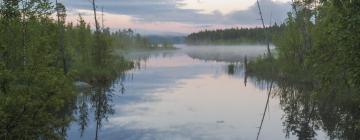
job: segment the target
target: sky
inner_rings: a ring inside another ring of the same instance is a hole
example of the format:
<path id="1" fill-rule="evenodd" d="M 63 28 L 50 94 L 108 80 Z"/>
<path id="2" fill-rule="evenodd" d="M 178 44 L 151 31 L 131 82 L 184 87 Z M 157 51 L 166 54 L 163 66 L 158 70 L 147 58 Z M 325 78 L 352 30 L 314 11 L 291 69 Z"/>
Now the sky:
<path id="1" fill-rule="evenodd" d="M 99 17 L 99 21 L 101 21 L 101 10 L 103 7 L 104 15 L 103 17 L 105 26 L 109 27 L 113 30 L 128 28 L 131 28 L 142 34 L 183 35 L 207 29 L 210 30 L 237 27 L 255 27 L 260 25 L 258 10 L 256 6 L 256 0 L 97 0 L 97 8 Z M 259 0 L 262 8 L 265 21 L 266 24 L 283 22 L 286 17 L 288 11 L 290 11 L 290 0 Z M 90 0 L 58 0 L 67 7 L 68 13 L 67 21 L 72 22 L 77 22 L 79 15 L 80 13 L 86 21 L 94 25 L 93 18 L 93 14 L 91 10 L 92 6 Z"/>

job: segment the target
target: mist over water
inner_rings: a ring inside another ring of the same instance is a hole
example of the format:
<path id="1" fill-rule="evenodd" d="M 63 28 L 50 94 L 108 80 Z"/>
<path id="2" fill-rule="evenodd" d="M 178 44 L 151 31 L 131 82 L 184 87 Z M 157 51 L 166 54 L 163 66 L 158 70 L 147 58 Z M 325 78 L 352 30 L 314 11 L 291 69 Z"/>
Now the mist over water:
<path id="1" fill-rule="evenodd" d="M 179 46 L 181 47 L 185 47 L 184 51 L 185 51 L 186 54 L 192 58 L 197 59 L 208 61 L 212 61 L 231 62 L 243 62 L 245 57 L 252 59 L 256 58 L 257 56 L 264 55 L 266 51 L 266 46 L 262 45 L 242 45 L 240 46 L 195 46 L 191 47 Z M 274 48 L 272 45 L 272 49 Z"/>
<path id="2" fill-rule="evenodd" d="M 255 139 L 257 135 L 263 110 L 266 102 L 269 83 L 246 77 L 243 63 L 245 58 L 252 59 L 264 54 L 267 46 L 252 46 L 248 45 L 242 46 L 195 46 L 177 45 L 178 50 L 148 51 L 138 51 L 134 53 L 128 53 L 125 57 L 136 62 L 136 68 L 127 72 L 109 89 L 113 95 L 108 105 L 114 110 L 114 114 L 107 114 L 108 121 L 104 120 L 102 129 L 96 129 L 94 120 L 94 116 L 89 116 L 89 124 L 80 138 L 78 125 L 74 123 L 69 132 L 69 139 L 94 139 L 95 132 L 99 131 L 99 138 L 107 140 L 115 140 L 119 139 L 134 140 L 166 140 L 170 139 L 181 140 L 224 140 Z M 279 99 L 275 96 L 270 98 L 268 111 L 260 135 L 260 139 L 285 139 L 283 120 L 283 112 L 279 104 Z M 317 137 L 324 138 L 323 133 L 319 131 Z M 296 136 L 290 135 L 289 139 L 297 139 Z"/>

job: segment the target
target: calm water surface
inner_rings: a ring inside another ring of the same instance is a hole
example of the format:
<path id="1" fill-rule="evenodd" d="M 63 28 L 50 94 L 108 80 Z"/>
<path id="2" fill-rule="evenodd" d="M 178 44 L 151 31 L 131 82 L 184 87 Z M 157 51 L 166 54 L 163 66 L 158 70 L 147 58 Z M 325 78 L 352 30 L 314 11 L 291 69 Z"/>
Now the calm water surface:
<path id="1" fill-rule="evenodd" d="M 259 133 L 259 139 L 268 140 L 299 139 L 290 133 L 287 138 L 284 123 L 284 113 L 279 103 L 278 97 L 271 94 L 269 102 L 260 132 L 259 131 L 269 91 L 270 83 L 258 81 L 253 78 L 246 78 L 244 67 L 244 61 L 263 55 L 266 50 L 266 46 L 233 46 L 191 47 L 180 45 L 178 50 L 142 52 L 127 54 L 127 58 L 134 60 L 137 64 L 136 68 L 127 72 L 116 81 L 106 93 L 105 100 L 100 107 L 110 110 L 101 112 L 91 107 L 91 103 L 85 103 L 89 109 L 87 117 L 83 118 L 87 124 L 81 137 L 81 127 L 77 121 L 71 125 L 68 136 L 69 139 L 96 139 L 96 134 L 100 140 L 117 140 L 122 139 L 131 140 L 255 140 Z M 329 139 L 318 129 L 315 138 L 320 139 Z"/>

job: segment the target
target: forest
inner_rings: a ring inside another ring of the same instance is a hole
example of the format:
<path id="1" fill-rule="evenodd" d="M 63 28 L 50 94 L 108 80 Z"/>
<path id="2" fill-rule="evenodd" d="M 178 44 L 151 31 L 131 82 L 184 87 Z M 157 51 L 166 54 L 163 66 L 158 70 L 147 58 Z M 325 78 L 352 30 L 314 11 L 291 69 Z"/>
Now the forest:
<path id="1" fill-rule="evenodd" d="M 88 7 L 93 7 L 94 13 L 95 28 L 92 28 L 89 23 L 86 23 L 80 14 L 76 23 L 72 23 L 66 22 L 67 11 L 66 6 L 60 3 L 41 0 L 3 0 L 0 6 L 0 139 L 64 139 L 66 136 L 66 129 L 71 121 L 76 119 L 72 114 L 77 106 L 77 97 L 79 94 L 77 87 L 91 85 L 95 87 L 93 94 L 94 106 L 101 111 L 101 103 L 105 100 L 103 95 L 105 87 L 115 80 L 122 72 L 133 67 L 133 63 L 125 59 L 120 55 L 114 53 L 114 50 L 122 49 L 126 47 L 147 48 L 155 46 L 141 36 L 130 29 L 122 30 L 115 32 L 111 32 L 109 28 L 101 26 L 97 18 L 97 7 L 95 1 Z M 79 124 L 86 125 L 86 120 Z M 103 111 L 107 112 L 106 107 Z"/>
<path id="2" fill-rule="evenodd" d="M 318 134 L 329 139 L 357 140 L 360 136 L 360 0 L 291 0 L 291 10 L 282 24 L 264 25 L 259 1 L 256 1 L 264 27 L 206 30 L 190 34 L 186 38 L 169 36 L 143 36 L 128 28 L 112 30 L 104 25 L 95 0 L 86 1 L 94 24 L 87 23 L 82 14 L 78 15 L 76 22 L 68 22 L 67 6 L 55 0 L 51 2 L 47 0 L 0 0 L 0 140 L 37 139 L 111 139 L 167 139 L 176 138 L 180 139 L 235 138 L 241 137 L 258 139 L 262 137 L 276 139 L 280 135 L 285 134 L 285 138 L 295 137 L 301 140 L 316 139 Z M 184 43 L 190 44 L 175 48 L 172 43 Z M 213 47 L 191 47 L 197 45 L 208 45 Z M 273 44 L 275 49 L 270 49 L 269 44 Z M 261 116 L 260 126 L 256 123 Z M 137 2 L 128 5 L 143 4 Z M 108 131 L 99 131 L 104 127 Z M 266 113 L 273 115 L 267 118 Z M 265 101 L 263 110 L 263 96 Z M 260 110 L 264 115 L 259 115 Z M 237 47 L 226 47 L 232 45 Z"/>
<path id="3" fill-rule="evenodd" d="M 318 81 L 325 84 L 336 83 L 340 83 L 345 85 L 350 88 L 357 89 L 360 87 L 360 73 L 358 60 L 360 60 L 359 46 L 360 42 L 360 30 L 359 25 L 360 21 L 359 6 L 360 2 L 352 1 L 327 0 L 325 1 L 297 1 L 293 3 L 293 12 L 288 13 L 288 17 L 286 20 L 284 31 L 274 37 L 273 42 L 277 47 L 273 55 L 269 53 L 254 62 L 254 66 L 262 66 L 258 64 L 274 63 L 274 67 L 278 76 L 290 78 L 300 78 L 294 73 L 306 73 L 310 75 L 301 78 L 315 78 L 310 80 Z M 256 69 L 259 70 L 268 71 L 268 69 Z"/>
<path id="4" fill-rule="evenodd" d="M 196 45 L 229 45 L 250 44 L 266 44 L 264 29 L 259 27 L 255 27 L 253 28 L 234 28 L 226 29 L 208 30 L 202 31 L 188 35 L 186 38 L 186 42 L 187 44 Z M 283 31 L 283 30 L 285 26 L 284 24 L 279 25 L 278 26 L 276 22 L 275 24 L 265 29 L 269 32 L 267 34 L 270 36 L 274 36 Z M 271 42 L 272 42 L 271 38 L 269 38 Z"/>
<path id="5" fill-rule="evenodd" d="M 280 104 L 282 104 L 286 113 L 285 120 L 287 135 L 294 132 L 301 139 L 310 139 L 314 138 L 316 129 L 320 127 L 326 130 L 331 139 L 358 139 L 360 136 L 359 106 L 360 100 L 360 62 L 360 1 L 324 0 L 320 1 L 312 0 L 297 0 L 292 3 L 292 12 L 288 12 L 288 17 L 285 22 L 284 30 L 278 35 L 274 36 L 273 42 L 276 46 L 276 50 L 266 54 L 254 61 L 249 62 L 247 72 L 250 75 L 255 77 L 260 80 L 272 81 L 278 84 L 277 94 L 280 98 Z"/>

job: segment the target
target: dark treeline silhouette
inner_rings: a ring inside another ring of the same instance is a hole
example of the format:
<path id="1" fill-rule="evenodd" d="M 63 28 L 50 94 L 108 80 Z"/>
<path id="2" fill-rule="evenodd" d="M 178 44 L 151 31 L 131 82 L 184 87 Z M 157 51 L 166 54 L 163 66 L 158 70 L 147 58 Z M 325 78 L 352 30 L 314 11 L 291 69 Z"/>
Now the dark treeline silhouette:
<path id="1" fill-rule="evenodd" d="M 174 44 L 181 44 L 185 43 L 185 36 L 173 36 L 157 35 L 147 35 L 146 38 L 148 38 L 151 43 L 158 44 L 166 42 Z"/>
<path id="2" fill-rule="evenodd" d="M 229 45 L 246 43 L 253 44 L 266 44 L 264 29 L 256 27 L 257 28 L 236 28 L 226 29 L 208 30 L 202 31 L 188 35 L 186 38 L 186 42 L 189 44 L 198 45 L 205 45 L 209 44 L 210 45 L 214 44 L 223 45 Z M 277 25 L 276 23 L 272 26 L 265 29 L 270 33 L 274 35 L 282 31 L 284 27 L 284 24 L 280 25 Z"/>

